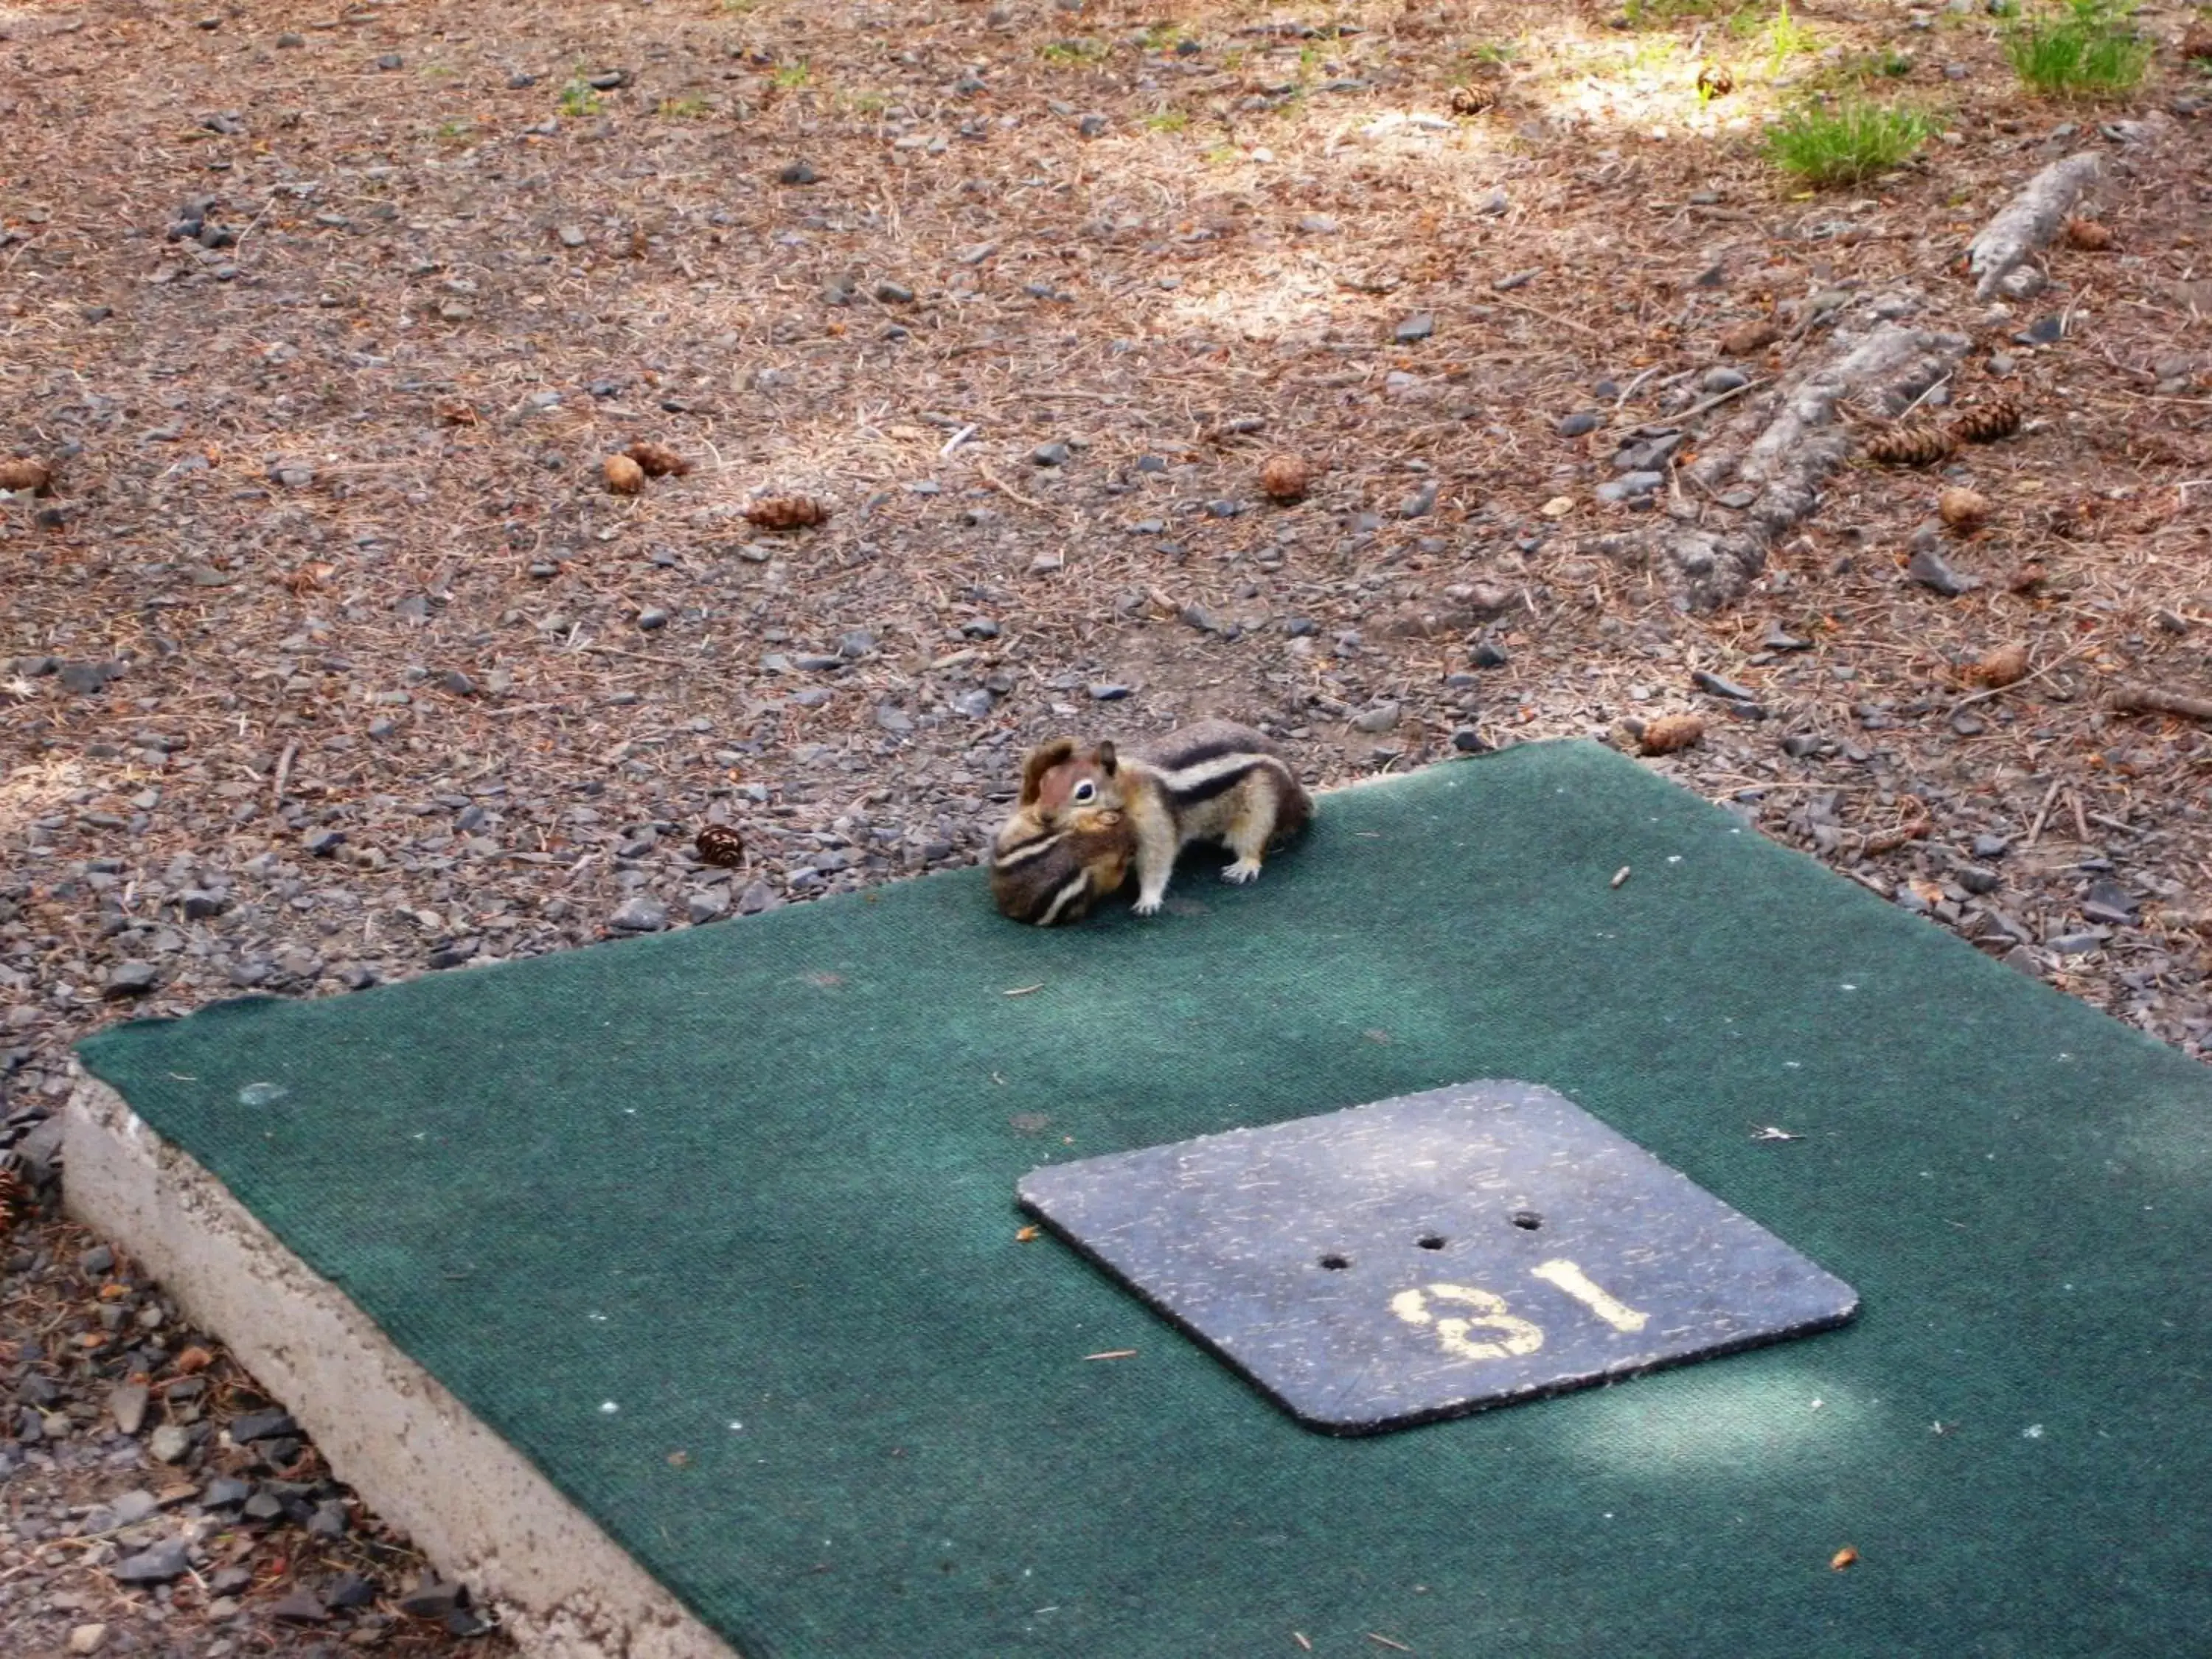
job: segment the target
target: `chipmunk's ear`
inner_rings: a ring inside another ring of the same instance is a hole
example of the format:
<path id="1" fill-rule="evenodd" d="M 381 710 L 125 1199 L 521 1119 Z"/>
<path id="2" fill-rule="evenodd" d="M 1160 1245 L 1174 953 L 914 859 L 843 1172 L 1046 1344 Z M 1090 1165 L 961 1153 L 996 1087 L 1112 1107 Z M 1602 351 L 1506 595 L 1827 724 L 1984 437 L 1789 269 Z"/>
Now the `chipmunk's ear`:
<path id="1" fill-rule="evenodd" d="M 1111 776 L 1116 769 L 1117 760 L 1115 744 L 1111 740 L 1103 741 L 1097 745 L 1096 751 L 1098 767 L 1105 775 Z"/>
<path id="2" fill-rule="evenodd" d="M 1068 761 L 1074 754 L 1076 744 L 1073 737 L 1060 737 L 1033 748 L 1024 758 L 1019 805 L 1024 807 L 1034 805 L 1038 799 L 1044 775 L 1053 768 Z"/>

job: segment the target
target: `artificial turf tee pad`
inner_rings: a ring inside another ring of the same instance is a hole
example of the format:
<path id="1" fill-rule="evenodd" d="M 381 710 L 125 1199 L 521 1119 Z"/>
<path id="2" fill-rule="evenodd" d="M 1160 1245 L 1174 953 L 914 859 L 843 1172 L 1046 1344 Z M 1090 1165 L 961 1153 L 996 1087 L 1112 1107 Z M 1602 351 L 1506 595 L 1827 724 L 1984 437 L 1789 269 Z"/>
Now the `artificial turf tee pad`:
<path id="1" fill-rule="evenodd" d="M 315 1002 L 252 1001 L 96 1036 L 82 1058 L 749 1659 L 1239 1655 L 1377 1652 L 1370 1632 L 1427 1655 L 2183 1655 L 2211 1629 L 2212 1079 L 2186 1059 L 2003 967 L 1601 749 L 1532 745 L 1324 799 L 1310 836 L 1244 891 L 1186 869 L 1163 916 L 1037 932 L 1001 921 L 973 871 L 705 928 Z M 1843 1329 L 1577 1394 L 1368 1439 L 1313 1434 L 1058 1242 L 1017 1243 L 1016 1180 L 1034 1166 L 1290 1119 L 1486 1076 L 1557 1089 L 1857 1290 L 1863 1309 Z"/>

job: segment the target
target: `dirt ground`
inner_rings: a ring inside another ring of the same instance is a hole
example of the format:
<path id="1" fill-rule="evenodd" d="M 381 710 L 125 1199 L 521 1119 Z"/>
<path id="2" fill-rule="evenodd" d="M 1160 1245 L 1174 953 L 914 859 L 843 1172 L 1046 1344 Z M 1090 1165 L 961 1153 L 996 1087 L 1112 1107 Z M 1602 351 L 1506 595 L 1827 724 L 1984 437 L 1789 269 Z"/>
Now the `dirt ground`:
<path id="1" fill-rule="evenodd" d="M 1322 785 L 1507 744 L 1696 712 L 1704 739 L 1652 764 L 1886 896 L 2194 1055 L 2212 1030 L 2207 728 L 2187 714 L 2120 712 L 2120 687 L 2212 696 L 2212 76 L 2175 48 L 2206 14 L 2143 6 L 2159 52 L 2134 94 L 2090 106 L 2025 96 L 1984 5 L 1645 3 L 1145 7 L 1104 0 L 353 6 L 0 4 L 0 456 L 51 463 L 51 492 L 0 497 L 0 1199 L 15 1219 L 0 1289 L 0 1645 L 15 1653 L 298 1654 L 502 1643 L 435 1599 L 402 1609 L 420 1567 L 320 1469 L 303 1437 L 217 1432 L 270 1403 L 129 1264 L 55 1218 L 52 1129 L 73 1040 L 118 1013 L 176 1012 L 248 990 L 317 995 L 760 909 L 978 857 L 1028 743 L 1061 729 L 1134 735 L 1216 714 L 1267 728 Z M 1972 340 L 1922 412 L 2015 398 L 2022 429 L 1932 469 L 1847 465 L 1734 604 L 1686 613 L 1662 569 L 1607 538 L 1656 523 L 1724 524 L 1733 507 L 1686 471 L 1705 436 L 1822 361 L 1834 329 L 1870 313 Z M 1815 95 L 1909 100 L 1940 131 L 1914 161 L 1844 191 L 1804 191 L 1759 153 L 1771 112 Z M 2081 150 L 2101 156 L 2095 223 L 2038 257 L 2039 295 L 1978 301 L 1960 259 L 1969 237 L 2039 168 Z M 690 464 L 616 494 L 602 459 L 641 439 Z M 828 507 L 816 527 L 757 526 L 744 509 L 778 495 Z M 1269 500 L 1260 468 L 1285 452 L 1310 475 L 1303 500 Z M 702 864 L 692 839 L 708 823 L 739 832 L 742 867 Z M 190 1559 L 135 1586 L 115 1569 L 168 1540 Z M 1936 524 L 1946 484 L 1983 495 L 1978 528 Z M 2016 646 L 2026 677 L 1993 686 L 1972 665 Z M 1609 501 L 1640 446 L 1662 483 Z"/>

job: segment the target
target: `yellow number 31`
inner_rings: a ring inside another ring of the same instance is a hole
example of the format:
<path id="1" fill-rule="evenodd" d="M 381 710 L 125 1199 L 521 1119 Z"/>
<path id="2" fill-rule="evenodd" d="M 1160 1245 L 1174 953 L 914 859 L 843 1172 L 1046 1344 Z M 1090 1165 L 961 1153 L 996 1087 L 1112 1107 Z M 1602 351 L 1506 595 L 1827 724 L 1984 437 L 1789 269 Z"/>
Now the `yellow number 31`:
<path id="1" fill-rule="evenodd" d="M 1480 1288 L 1439 1283 L 1400 1292 L 1390 1301 L 1391 1312 L 1409 1324 L 1433 1328 L 1438 1345 L 1447 1352 L 1464 1359 L 1484 1360 L 1523 1356 L 1541 1348 L 1546 1339 L 1541 1328 L 1509 1312 L 1504 1297 Z M 1643 1330 L 1649 1316 L 1626 1305 L 1592 1282 L 1574 1262 L 1553 1260 L 1532 1268 L 1530 1273 L 1573 1297 L 1615 1329 L 1629 1334 Z M 1432 1312 L 1431 1304 L 1473 1310 L 1470 1315 Z M 1471 1334 L 1479 1330 L 1494 1334 L 1495 1340 L 1476 1340 Z"/>

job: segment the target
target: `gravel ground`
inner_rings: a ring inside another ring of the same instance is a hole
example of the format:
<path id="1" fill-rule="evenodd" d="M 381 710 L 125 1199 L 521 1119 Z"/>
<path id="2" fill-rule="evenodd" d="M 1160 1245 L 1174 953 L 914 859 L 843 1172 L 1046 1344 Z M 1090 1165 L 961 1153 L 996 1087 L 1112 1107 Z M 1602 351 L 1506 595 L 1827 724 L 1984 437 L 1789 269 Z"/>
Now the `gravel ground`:
<path id="1" fill-rule="evenodd" d="M 1694 7 L 1632 31 L 1589 9 L 1353 8 L 1341 33 L 1237 15 L 1169 24 L 1120 6 L 619 7 L 368 5 L 316 21 L 250 3 L 201 18 L 101 1 L 0 8 L 1 112 L 0 454 L 52 463 L 52 492 L 0 498 L 0 1159 L 13 1231 L 0 1246 L 0 1646 L 12 1652 L 282 1653 L 499 1645 L 447 1591 L 410 1601 L 422 1567 L 319 1468 L 314 1450 L 128 1261 L 56 1218 L 54 1137 L 71 1042 L 121 1013 L 177 1013 L 244 992 L 316 996 L 746 914 L 977 859 L 1028 743 L 1063 727 L 1134 737 L 1210 714 L 1264 726 L 1324 785 L 1533 738 L 1625 735 L 1631 720 L 1698 713 L 1703 741 L 1651 763 L 1903 906 L 2196 1056 L 2211 1031 L 2206 731 L 2187 715 L 2118 713 L 2114 687 L 2212 688 L 2212 290 L 2198 243 L 2212 178 L 2203 78 L 2170 49 L 2187 15 L 2144 10 L 2163 48 L 2136 98 L 2090 110 L 2022 100 L 1981 13 L 1867 3 L 1797 8 L 1817 46 L 1780 55 L 1752 6 L 1731 94 L 1706 107 L 1690 91 L 1708 38 Z M 1732 512 L 1678 473 L 1707 431 L 1820 362 L 1832 331 L 1873 313 L 1960 331 L 1973 347 L 1927 406 L 2018 398 L 2024 429 L 1928 472 L 1850 465 L 1729 610 L 1684 615 L 1656 569 L 1607 555 L 1619 530 Z M 1840 195 L 1801 196 L 1758 157 L 1757 118 L 1808 88 L 1862 85 L 1942 105 L 1945 135 L 1915 164 Z M 1954 269 L 1963 240 L 2037 167 L 2084 146 L 2106 158 L 2105 246 L 2051 249 L 2042 295 L 1993 307 Z M 691 466 L 614 494 L 602 458 L 645 438 Z M 828 522 L 780 531 L 745 518 L 765 496 L 819 500 Z M 1285 450 L 1312 475 L 1303 500 L 1269 501 L 1260 463 Z M 1932 516 L 1944 483 L 1979 490 L 1984 522 L 1954 532 Z M 695 855 L 707 824 L 741 836 L 735 868 Z M 2000 688 L 1974 666 L 2012 647 L 2026 676 Z"/>

